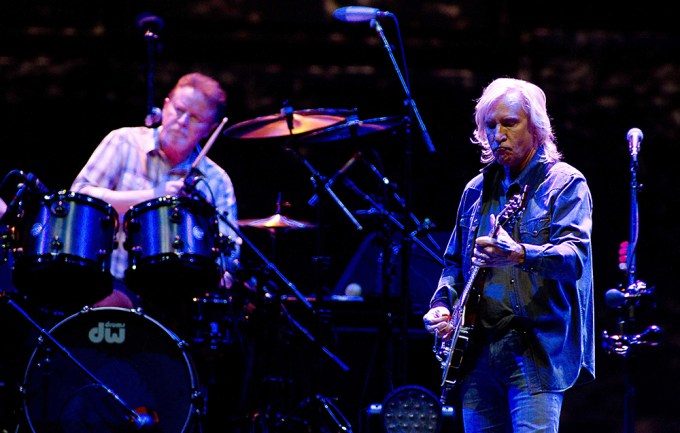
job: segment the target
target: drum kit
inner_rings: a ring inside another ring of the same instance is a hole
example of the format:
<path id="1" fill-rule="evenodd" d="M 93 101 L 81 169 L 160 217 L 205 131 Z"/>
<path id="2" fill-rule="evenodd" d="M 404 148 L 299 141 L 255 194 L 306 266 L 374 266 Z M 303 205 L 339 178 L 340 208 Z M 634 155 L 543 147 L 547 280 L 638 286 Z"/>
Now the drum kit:
<path id="1" fill-rule="evenodd" d="M 121 220 L 112 205 L 91 196 L 67 190 L 54 192 L 27 182 L 25 173 L 16 169 L 4 178 L 20 177 L 18 189 L 1 222 L 2 235 L 0 271 L 12 277 L 4 281 L 0 296 L 5 304 L 17 311 L 38 334 L 20 388 L 25 424 L 32 433 L 115 432 L 151 427 L 160 432 L 200 432 L 207 404 L 189 347 L 208 341 L 212 350 L 230 342 L 230 327 L 242 317 L 233 318 L 234 311 L 247 309 L 218 288 L 221 272 L 218 260 L 228 247 L 229 240 L 219 232 L 218 215 L 210 205 L 190 197 L 160 197 L 132 207 Z M 285 147 L 336 142 L 356 142 L 378 134 L 396 132 L 407 120 L 389 117 L 360 121 L 355 110 L 328 109 L 294 110 L 285 106 L 281 113 L 245 121 L 226 129 L 222 135 L 234 140 L 259 140 L 284 142 Z M 176 330 L 139 309 L 130 310 L 116 307 L 91 307 L 94 303 L 112 292 L 111 254 L 118 246 L 116 237 L 121 223 L 129 258 L 126 283 L 143 298 L 146 293 L 161 290 L 167 282 L 201 288 L 203 295 L 187 299 L 195 321 L 188 330 Z M 273 215 L 263 218 L 238 220 L 237 225 L 272 232 L 312 229 L 318 224 L 284 217 L 279 206 Z M 44 310 L 54 310 L 59 319 L 47 329 L 22 308 L 22 303 Z M 300 296 L 295 287 L 269 262 L 263 267 L 274 270 L 284 283 Z M 316 175 L 326 180 L 304 158 L 303 163 Z M 320 193 L 333 193 L 327 181 Z M 236 287 L 249 287 L 248 281 L 237 281 Z M 303 333 L 310 334 L 298 323 L 293 321 Z M 352 429 L 341 424 L 332 429 Z"/>

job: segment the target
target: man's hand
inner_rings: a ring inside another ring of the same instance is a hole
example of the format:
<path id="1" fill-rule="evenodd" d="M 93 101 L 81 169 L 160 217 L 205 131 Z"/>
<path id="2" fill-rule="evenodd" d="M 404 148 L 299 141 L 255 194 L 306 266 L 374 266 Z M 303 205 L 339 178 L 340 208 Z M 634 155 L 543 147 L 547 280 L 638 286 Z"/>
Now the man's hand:
<path id="1" fill-rule="evenodd" d="M 489 236 L 482 236 L 477 238 L 472 260 L 473 265 L 480 267 L 497 267 L 517 265 L 523 263 L 525 258 L 525 251 L 523 246 L 515 241 L 501 226 L 495 239 Z M 492 226 L 496 224 L 495 214 L 490 216 Z"/>
<path id="2" fill-rule="evenodd" d="M 450 315 L 450 311 L 444 307 L 434 307 L 427 312 L 423 317 L 423 320 L 425 328 L 429 333 L 434 334 L 438 337 L 442 338 L 446 338 L 451 331 L 451 327 L 449 323 Z"/>

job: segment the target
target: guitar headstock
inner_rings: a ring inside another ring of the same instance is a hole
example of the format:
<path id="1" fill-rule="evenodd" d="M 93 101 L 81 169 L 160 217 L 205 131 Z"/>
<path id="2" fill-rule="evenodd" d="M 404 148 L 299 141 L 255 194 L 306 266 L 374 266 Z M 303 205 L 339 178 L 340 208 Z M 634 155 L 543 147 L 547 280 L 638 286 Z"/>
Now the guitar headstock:
<path id="1" fill-rule="evenodd" d="M 503 209 L 499 213 L 496 218 L 496 223 L 493 230 L 494 237 L 496 235 L 499 228 L 505 225 L 510 221 L 518 217 L 524 209 L 526 202 L 526 195 L 528 187 L 526 184 L 522 190 L 522 191 L 512 196 L 507 202 Z"/>

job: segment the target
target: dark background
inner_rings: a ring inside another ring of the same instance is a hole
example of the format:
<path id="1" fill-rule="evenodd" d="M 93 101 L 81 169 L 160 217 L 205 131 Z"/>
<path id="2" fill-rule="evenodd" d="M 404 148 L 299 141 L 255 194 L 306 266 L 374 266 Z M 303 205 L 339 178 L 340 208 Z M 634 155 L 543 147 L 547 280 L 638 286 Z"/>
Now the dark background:
<path id="1" fill-rule="evenodd" d="M 501 75 L 531 80 L 545 90 L 558 141 L 567 161 L 582 171 L 589 181 L 595 206 L 593 235 L 598 345 L 597 381 L 568 393 L 562 431 L 623 431 L 625 378 L 635 384 L 635 416 L 638 432 L 668 432 L 680 429 L 676 391 L 679 366 L 677 316 L 680 309 L 673 277 L 680 246 L 679 226 L 674 217 L 679 178 L 674 170 L 680 133 L 680 36 L 667 2 L 591 2 L 423 1 L 361 3 L 395 13 L 399 27 L 389 18 L 380 20 L 399 64 L 403 64 L 399 47 L 402 40 L 412 95 L 437 152 L 428 153 L 416 121 L 407 134 L 398 128 L 360 142 L 299 143 L 306 159 L 321 175 L 330 176 L 361 146 L 366 160 L 381 168 L 419 220 L 431 219 L 438 241 L 448 235 L 463 186 L 480 168 L 477 149 L 470 142 L 474 101 L 487 83 Z M 81 0 L 52 1 L 23 1 L 4 8 L 0 20 L 0 174 L 19 169 L 36 174 L 50 189 L 67 189 L 105 133 L 116 127 L 142 124 L 147 109 L 149 56 L 143 30 L 137 26 L 139 14 L 148 12 L 164 19 L 154 56 L 153 101 L 158 106 L 179 75 L 196 70 L 215 76 L 229 92 L 227 127 L 278 112 L 287 100 L 296 110 L 317 109 L 338 110 L 357 109 L 360 120 L 383 124 L 381 119 L 406 117 L 403 89 L 377 32 L 367 24 L 334 21 L 331 13 L 339 7 L 357 4 L 327 1 L 270 2 L 239 0 L 85 2 Z M 353 254 L 365 254 L 360 274 L 370 276 L 378 253 L 359 247 L 367 236 L 378 232 L 382 222 L 364 214 L 360 232 L 326 195 L 318 211 L 306 203 L 315 192 L 309 168 L 283 149 L 292 142 L 281 139 L 256 141 L 220 136 L 209 153 L 233 178 L 241 219 L 262 218 L 275 213 L 277 200 L 288 202 L 281 212 L 293 218 L 320 224 L 322 230 L 297 230 L 271 236 L 265 231 L 249 228 L 243 230 L 303 295 L 320 298 L 333 292 Z M 438 394 L 438 369 L 417 318 L 433 287 L 427 278 L 412 278 L 409 332 L 402 328 L 401 305 L 320 305 L 330 332 L 321 340 L 353 369 L 351 373 L 341 373 L 331 361 L 321 369 L 321 392 L 338 396 L 338 404 L 356 425 L 359 412 L 395 388 L 408 383 L 422 384 Z M 657 348 L 637 347 L 625 371 L 621 358 L 599 348 L 602 331 L 616 332 L 616 313 L 604 305 L 604 292 L 628 280 L 618 268 L 619 243 L 629 238 L 631 222 L 631 165 L 625 133 L 634 126 L 644 132 L 639 168 L 637 277 L 656 289 L 657 304 L 636 310 L 639 327 L 655 324 L 664 329 L 665 342 Z M 385 191 L 362 163 L 346 172 L 366 192 L 380 199 Z M 338 183 L 333 189 L 351 212 L 371 208 L 357 195 Z M 432 263 L 415 247 L 414 273 L 431 273 Z M 385 340 L 382 330 L 386 311 L 396 317 L 396 338 Z M 382 360 L 368 355 L 391 341 L 402 342 Z M 258 257 L 248 247 L 243 251 L 245 268 L 259 268 Z M 364 294 L 378 296 L 382 288 L 368 285 Z M 295 295 L 284 283 L 279 285 L 280 294 Z M 390 208 L 400 219 L 403 212 L 393 201 Z"/>

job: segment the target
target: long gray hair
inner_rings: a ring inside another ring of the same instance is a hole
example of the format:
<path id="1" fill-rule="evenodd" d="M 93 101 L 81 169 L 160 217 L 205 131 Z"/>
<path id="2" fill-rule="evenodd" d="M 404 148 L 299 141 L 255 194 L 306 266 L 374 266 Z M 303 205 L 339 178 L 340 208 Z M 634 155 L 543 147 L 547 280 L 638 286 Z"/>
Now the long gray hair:
<path id="1" fill-rule="evenodd" d="M 480 161 L 485 164 L 494 161 L 494 156 L 486 134 L 485 119 L 488 112 L 498 99 L 510 92 L 517 92 L 521 97 L 521 105 L 528 118 L 529 126 L 532 133 L 535 147 L 543 146 L 545 150 L 545 158 L 550 162 L 555 162 L 562 159 L 562 154 L 557 148 L 556 141 L 546 106 L 546 96 L 543 90 L 534 84 L 523 80 L 511 78 L 498 78 L 490 83 L 484 90 L 481 97 L 477 101 L 474 114 L 476 126 L 471 141 L 479 145 L 482 150 Z"/>

